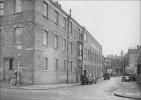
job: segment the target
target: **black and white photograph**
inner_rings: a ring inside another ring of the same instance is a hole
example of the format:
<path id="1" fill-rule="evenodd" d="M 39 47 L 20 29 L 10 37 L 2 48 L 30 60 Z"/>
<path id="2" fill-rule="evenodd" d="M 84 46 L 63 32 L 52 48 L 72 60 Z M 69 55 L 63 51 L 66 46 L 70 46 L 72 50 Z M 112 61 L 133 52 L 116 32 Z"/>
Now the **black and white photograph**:
<path id="1" fill-rule="evenodd" d="M 141 100 L 141 0 L 0 0 L 0 100 Z"/>

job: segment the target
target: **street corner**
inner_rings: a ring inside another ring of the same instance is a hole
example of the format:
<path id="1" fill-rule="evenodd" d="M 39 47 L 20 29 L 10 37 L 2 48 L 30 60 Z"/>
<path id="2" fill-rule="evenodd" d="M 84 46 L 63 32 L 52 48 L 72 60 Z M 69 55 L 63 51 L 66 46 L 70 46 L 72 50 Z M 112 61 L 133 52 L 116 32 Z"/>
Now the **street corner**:
<path id="1" fill-rule="evenodd" d="M 141 98 L 141 92 L 139 91 L 134 90 L 130 90 L 119 88 L 115 90 L 114 93 L 115 96 L 126 98 L 136 99 L 140 100 Z"/>

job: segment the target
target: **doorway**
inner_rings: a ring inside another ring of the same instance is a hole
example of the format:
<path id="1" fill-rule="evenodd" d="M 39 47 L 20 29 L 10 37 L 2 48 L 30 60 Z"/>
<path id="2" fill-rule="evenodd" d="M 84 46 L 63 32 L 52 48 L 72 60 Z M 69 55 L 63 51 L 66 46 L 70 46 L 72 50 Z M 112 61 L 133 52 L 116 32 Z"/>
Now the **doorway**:
<path id="1" fill-rule="evenodd" d="M 4 73 L 3 77 L 4 75 L 3 80 L 6 81 L 10 81 L 11 72 L 13 69 L 13 59 L 11 58 L 6 58 L 8 59 L 4 59 Z"/>

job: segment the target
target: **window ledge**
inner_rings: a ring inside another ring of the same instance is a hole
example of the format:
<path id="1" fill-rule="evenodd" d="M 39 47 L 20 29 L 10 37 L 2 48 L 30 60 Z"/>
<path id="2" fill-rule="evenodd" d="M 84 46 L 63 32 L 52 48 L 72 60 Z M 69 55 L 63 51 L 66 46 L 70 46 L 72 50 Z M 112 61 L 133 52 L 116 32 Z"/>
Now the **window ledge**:
<path id="1" fill-rule="evenodd" d="M 43 44 L 44 47 L 48 47 L 48 45 Z"/>
<path id="2" fill-rule="evenodd" d="M 54 70 L 54 72 L 58 72 L 60 70 Z"/>
<path id="3" fill-rule="evenodd" d="M 20 12 L 14 12 L 13 16 L 14 15 L 21 14 L 24 12 L 22 11 Z"/>
<path id="4" fill-rule="evenodd" d="M 43 15 L 43 16 L 45 19 L 49 19 L 48 16 Z"/>
<path id="5" fill-rule="evenodd" d="M 48 72 L 48 70 L 43 70 L 43 72 Z"/>

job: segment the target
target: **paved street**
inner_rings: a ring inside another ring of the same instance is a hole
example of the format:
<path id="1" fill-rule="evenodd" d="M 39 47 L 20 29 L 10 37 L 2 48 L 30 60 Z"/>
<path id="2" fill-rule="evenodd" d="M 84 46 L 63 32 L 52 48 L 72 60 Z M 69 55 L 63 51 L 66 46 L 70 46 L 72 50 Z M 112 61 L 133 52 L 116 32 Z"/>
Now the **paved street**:
<path id="1" fill-rule="evenodd" d="M 1 88 L 1 100 L 57 100 L 55 99 L 64 100 L 78 100 L 82 99 L 89 100 L 132 100 L 128 98 L 124 98 L 118 97 L 113 95 L 113 93 L 119 86 L 120 79 L 119 77 L 117 78 L 112 78 L 109 80 L 104 80 L 92 85 L 84 85 L 69 87 L 56 89 L 44 90 L 25 90 L 13 89 L 9 89 Z"/>

